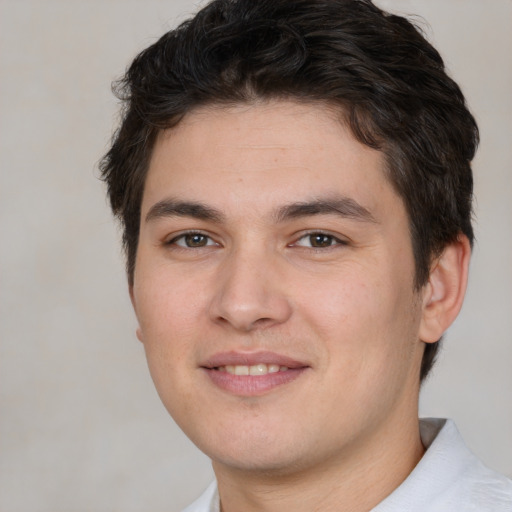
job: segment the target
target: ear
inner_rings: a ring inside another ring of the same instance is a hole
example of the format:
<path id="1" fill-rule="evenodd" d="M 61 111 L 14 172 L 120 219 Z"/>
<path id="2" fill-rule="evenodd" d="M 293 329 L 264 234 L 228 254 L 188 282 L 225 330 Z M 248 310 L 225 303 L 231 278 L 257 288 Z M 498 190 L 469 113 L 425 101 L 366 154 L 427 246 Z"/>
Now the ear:
<path id="1" fill-rule="evenodd" d="M 132 283 L 130 286 L 129 284 L 129 293 L 130 299 L 136 316 L 137 318 L 137 310 L 134 292 L 134 288 Z M 139 341 L 143 343 L 143 340 L 142 331 L 139 324 L 136 330 L 136 335 Z"/>
<path id="2" fill-rule="evenodd" d="M 428 282 L 423 289 L 423 296 L 422 317 L 420 325 L 419 336 L 421 340 L 427 343 L 436 343 L 456 318 L 462 306 L 466 290 L 471 250 L 468 238 L 464 235 L 460 234 L 456 241 L 449 244 L 435 261 L 431 270 Z"/>

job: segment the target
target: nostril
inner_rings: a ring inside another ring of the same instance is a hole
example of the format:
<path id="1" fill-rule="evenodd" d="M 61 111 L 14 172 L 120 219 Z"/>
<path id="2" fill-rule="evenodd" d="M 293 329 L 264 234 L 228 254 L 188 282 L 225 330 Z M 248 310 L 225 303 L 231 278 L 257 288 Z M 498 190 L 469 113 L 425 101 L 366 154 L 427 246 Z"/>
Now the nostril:
<path id="1" fill-rule="evenodd" d="M 255 327 L 265 327 L 270 325 L 274 323 L 274 321 L 270 318 L 261 318 L 257 320 L 253 323 L 254 328 Z"/>
<path id="2" fill-rule="evenodd" d="M 244 321 L 239 318 L 237 319 L 232 317 L 228 318 L 221 316 L 217 317 L 217 323 L 225 325 L 231 325 L 242 331 L 249 332 L 256 329 L 263 329 L 271 326 L 277 322 L 270 317 L 258 318 L 256 320 L 248 321 L 249 320 Z"/>

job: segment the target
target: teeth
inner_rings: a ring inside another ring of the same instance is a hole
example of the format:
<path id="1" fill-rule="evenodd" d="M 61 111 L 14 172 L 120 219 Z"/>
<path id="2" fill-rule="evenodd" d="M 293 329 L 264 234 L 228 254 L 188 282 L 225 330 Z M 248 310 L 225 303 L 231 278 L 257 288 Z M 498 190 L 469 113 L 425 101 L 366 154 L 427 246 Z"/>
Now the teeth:
<path id="1" fill-rule="evenodd" d="M 235 375 L 242 376 L 249 375 L 250 369 L 248 366 L 238 366 L 238 365 L 234 367 L 234 371 Z"/>
<path id="2" fill-rule="evenodd" d="M 263 375 L 268 373 L 268 368 L 266 364 L 257 364 L 259 365 L 254 365 L 249 367 L 249 374 L 254 376 L 255 375 Z"/>
<path id="3" fill-rule="evenodd" d="M 218 370 L 234 375 L 241 376 L 248 376 L 246 375 L 256 376 L 265 375 L 269 373 L 276 373 L 281 371 L 287 371 L 289 368 L 285 366 L 280 366 L 276 364 L 262 364 L 264 363 L 250 366 L 244 365 L 229 365 L 218 367 Z"/>

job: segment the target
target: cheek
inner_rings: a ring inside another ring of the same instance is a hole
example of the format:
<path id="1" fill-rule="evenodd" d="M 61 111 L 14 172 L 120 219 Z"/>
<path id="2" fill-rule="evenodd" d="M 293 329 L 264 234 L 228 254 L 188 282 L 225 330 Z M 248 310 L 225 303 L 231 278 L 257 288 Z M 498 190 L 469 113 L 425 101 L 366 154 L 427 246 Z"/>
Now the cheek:
<path id="1" fill-rule="evenodd" d="M 144 348 L 150 372 L 156 387 L 163 401 L 167 404 L 169 400 L 168 395 L 172 390 L 176 390 L 180 383 L 187 374 L 186 370 L 192 366 L 194 360 L 190 342 L 197 327 L 197 311 L 198 305 L 194 295 L 180 287 L 178 282 L 170 278 L 168 273 L 157 274 L 141 274 L 134 287 L 134 302 Z"/>
<path id="2" fill-rule="evenodd" d="M 317 280 L 296 291 L 297 305 L 301 316 L 309 326 L 313 327 L 316 336 L 326 341 L 330 354 L 341 352 L 343 357 L 338 358 L 339 364 L 351 365 L 351 370 L 358 371 L 361 367 L 372 366 L 377 372 L 397 359 L 396 354 L 414 338 L 414 327 L 418 321 L 413 302 L 412 281 L 396 275 L 383 276 L 375 274 L 370 266 L 362 266 L 351 272 L 339 273 L 334 272 L 320 284 Z"/>
<path id="3" fill-rule="evenodd" d="M 159 271 L 148 273 L 141 273 L 135 283 L 134 294 L 136 312 L 139 323 L 147 342 L 152 344 L 154 340 L 165 340 L 177 342 L 195 327 L 199 313 L 204 307 L 204 290 L 199 279 L 196 280 L 189 276 L 182 276 L 178 273 L 164 268 Z"/>
<path id="4" fill-rule="evenodd" d="M 193 294 L 185 292 L 184 286 L 180 286 L 180 282 L 169 277 L 169 273 L 151 274 L 141 272 L 134 288 L 134 300 L 148 366 L 158 394 L 171 415 L 175 416 L 183 409 L 187 409 L 192 388 L 190 379 L 195 369 L 194 345 L 190 342 L 197 337 L 197 301 Z"/>
<path id="5" fill-rule="evenodd" d="M 320 330 L 331 336 L 337 332 L 340 338 L 344 337 L 356 331 L 363 331 L 375 325 L 378 318 L 383 316 L 382 305 L 385 301 L 381 294 L 381 291 L 371 284 L 367 278 L 363 280 L 358 273 L 338 273 L 334 271 L 321 281 L 317 279 L 309 283 L 304 283 L 305 286 L 297 290 L 296 299 L 301 315 Z"/>

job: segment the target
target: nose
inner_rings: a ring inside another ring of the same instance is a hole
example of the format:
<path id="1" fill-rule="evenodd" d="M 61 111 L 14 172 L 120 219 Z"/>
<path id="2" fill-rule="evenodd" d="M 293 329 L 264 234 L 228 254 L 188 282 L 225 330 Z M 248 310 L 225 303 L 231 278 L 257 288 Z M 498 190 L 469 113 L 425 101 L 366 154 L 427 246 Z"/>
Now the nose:
<path id="1" fill-rule="evenodd" d="M 225 262 L 219 273 L 216 285 L 216 291 L 211 306 L 210 314 L 213 321 L 227 325 L 238 331 L 249 332 L 257 329 L 266 328 L 286 322 L 292 314 L 292 307 L 283 281 L 276 263 L 272 258 L 261 254 L 243 254 L 239 252 L 235 254 Z"/>

